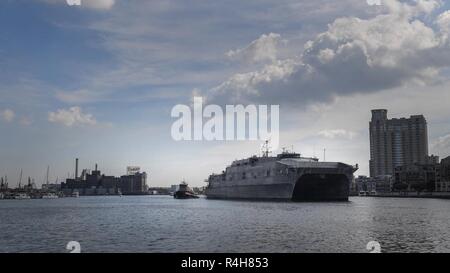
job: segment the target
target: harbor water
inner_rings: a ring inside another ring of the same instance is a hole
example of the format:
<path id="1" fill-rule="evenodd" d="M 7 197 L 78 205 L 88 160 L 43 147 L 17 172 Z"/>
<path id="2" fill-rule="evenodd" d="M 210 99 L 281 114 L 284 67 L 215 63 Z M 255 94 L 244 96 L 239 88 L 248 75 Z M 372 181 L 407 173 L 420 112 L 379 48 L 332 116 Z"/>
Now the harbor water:
<path id="1" fill-rule="evenodd" d="M 185 200 L 176 200 L 169 196 L 113 196 L 26 200 L 0 200 L 0 252 L 69 252 L 65 247 L 70 240 L 80 242 L 82 252 L 295 252 L 369 252 L 366 248 L 368 241 L 378 241 L 382 252 L 450 252 L 450 200 L 402 198 L 351 197 L 349 202 L 321 203 L 267 202 L 209 200 L 204 198 Z"/>

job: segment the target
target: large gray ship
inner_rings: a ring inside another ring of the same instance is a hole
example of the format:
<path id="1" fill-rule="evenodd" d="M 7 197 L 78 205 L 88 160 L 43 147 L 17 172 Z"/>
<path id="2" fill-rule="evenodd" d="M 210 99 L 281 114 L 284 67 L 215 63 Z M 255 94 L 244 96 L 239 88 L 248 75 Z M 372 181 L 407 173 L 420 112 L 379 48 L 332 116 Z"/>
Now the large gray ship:
<path id="1" fill-rule="evenodd" d="M 321 162 L 316 158 L 305 158 L 296 153 L 286 151 L 276 156 L 269 156 L 267 152 L 260 157 L 256 156 L 241 160 L 236 160 L 220 174 L 213 174 L 209 176 L 205 193 L 207 198 L 218 199 L 248 199 L 271 200 L 314 201 L 348 201 L 350 186 L 353 177 L 353 173 L 358 169 L 358 165 L 353 166 L 338 162 Z"/>

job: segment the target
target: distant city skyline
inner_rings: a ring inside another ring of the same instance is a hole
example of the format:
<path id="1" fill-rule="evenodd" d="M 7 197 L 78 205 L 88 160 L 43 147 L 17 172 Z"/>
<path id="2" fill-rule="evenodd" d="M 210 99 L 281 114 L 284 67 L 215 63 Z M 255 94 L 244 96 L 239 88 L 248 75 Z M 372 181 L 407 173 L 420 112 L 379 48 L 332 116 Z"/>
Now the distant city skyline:
<path id="1" fill-rule="evenodd" d="M 171 136 L 171 126 L 175 120 L 169 113 L 176 104 L 190 105 L 194 96 L 204 97 L 207 104 L 280 105 L 280 147 L 292 147 L 304 156 L 316 156 L 322 160 L 325 147 L 327 161 L 340 161 L 352 165 L 358 163 L 360 168 L 356 175 L 369 175 L 369 131 L 367 127 L 373 109 L 388 109 L 391 119 L 414 115 L 425 115 L 428 127 L 429 153 L 445 158 L 450 154 L 450 56 L 450 2 L 434 0 L 383 0 L 380 5 L 369 5 L 366 0 L 320 1 L 292 0 L 268 1 L 191 1 L 159 0 L 151 1 L 91 0 L 81 5 L 68 5 L 65 0 L 18 0 L 0 2 L 0 65 L 4 68 L 0 74 L 0 176 L 8 175 L 9 186 L 16 186 L 22 168 L 24 178 L 33 177 L 38 186 L 46 180 L 46 166 L 50 166 L 50 181 L 65 179 L 73 170 L 74 158 L 80 158 L 80 169 L 93 167 L 96 163 L 103 173 L 116 176 L 124 175 L 127 166 L 140 166 L 148 175 L 148 186 L 170 186 L 184 179 L 192 186 L 202 186 L 210 173 L 218 173 L 234 160 L 259 153 L 262 141 L 174 141 Z"/>

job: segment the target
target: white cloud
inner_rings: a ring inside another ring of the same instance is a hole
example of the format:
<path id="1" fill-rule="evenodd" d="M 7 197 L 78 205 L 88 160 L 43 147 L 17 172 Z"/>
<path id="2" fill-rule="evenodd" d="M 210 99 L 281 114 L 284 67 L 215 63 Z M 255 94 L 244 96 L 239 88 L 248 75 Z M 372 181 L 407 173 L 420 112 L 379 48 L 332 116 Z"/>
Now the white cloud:
<path id="1" fill-rule="evenodd" d="M 415 0 L 415 5 L 411 5 L 407 3 L 396 0 L 383 0 L 382 5 L 387 7 L 390 12 L 393 13 L 398 14 L 402 16 L 415 16 L 421 13 L 430 13 L 440 6 L 442 4 L 440 0 Z"/>
<path id="2" fill-rule="evenodd" d="M 436 21 L 436 22 L 441 30 L 443 32 L 448 35 L 449 33 L 450 35 L 450 11 L 447 11 L 439 15 Z"/>
<path id="3" fill-rule="evenodd" d="M 450 134 L 443 136 L 440 137 L 431 144 L 431 150 L 432 150 L 439 154 L 447 154 L 447 156 L 450 152 Z"/>
<path id="4" fill-rule="evenodd" d="M 354 138 L 356 134 L 354 132 L 345 130 L 346 129 L 333 129 L 331 130 L 323 130 L 318 133 L 318 135 L 327 138 L 332 139 L 339 138 L 343 138 L 350 139 L 350 140 Z"/>
<path id="5" fill-rule="evenodd" d="M 50 112 L 48 116 L 48 120 L 53 123 L 59 123 L 64 125 L 70 127 L 77 125 L 88 125 L 92 126 L 97 124 L 96 119 L 90 114 L 83 113 L 80 107 L 75 106 L 68 109 L 60 109 L 55 112 Z"/>
<path id="6" fill-rule="evenodd" d="M 289 59 L 288 60 L 278 61 L 272 64 L 265 65 L 264 68 L 258 71 L 236 74 L 231 77 L 220 85 L 210 90 L 211 100 L 221 101 L 224 102 L 231 101 L 235 103 L 244 103 L 249 102 L 251 97 L 254 98 L 260 96 L 260 92 L 257 87 L 266 84 L 268 85 L 274 82 L 278 82 L 290 77 L 294 74 L 299 64 L 295 59 Z M 275 94 L 277 90 L 273 90 Z"/>
<path id="7" fill-rule="evenodd" d="M 337 97 L 351 94 L 376 92 L 403 86 L 410 83 L 424 85 L 439 81 L 441 68 L 450 67 L 450 42 L 444 31 L 447 25 L 448 12 L 442 14 L 438 19 L 439 29 L 436 30 L 419 19 L 424 16 L 430 16 L 440 2 L 431 0 L 418 0 L 415 5 L 403 3 L 396 0 L 386 0 L 387 12 L 368 19 L 349 17 L 339 18 L 329 25 L 327 31 L 320 34 L 313 40 L 305 44 L 303 53 L 299 57 L 293 56 L 287 59 L 276 61 L 255 71 L 236 74 L 220 85 L 210 90 L 207 95 L 213 100 L 233 100 L 295 103 L 305 104 L 309 102 L 324 102 L 332 100 Z"/>
<path id="8" fill-rule="evenodd" d="M 154 0 L 150 1 L 117 1 L 107 16 L 93 16 L 81 21 L 62 20 L 58 26 L 80 29 L 86 27 L 98 34 L 100 39 L 94 45 L 105 50 L 112 58 L 105 67 L 99 63 L 89 66 L 89 73 L 79 73 L 75 76 L 79 82 L 78 88 L 84 88 L 90 93 L 102 92 L 92 100 L 101 100 L 115 96 L 128 99 L 140 96 L 142 92 L 133 92 L 132 87 L 152 86 L 151 93 L 170 85 L 172 90 L 184 98 L 188 95 L 188 91 L 195 87 L 205 90 L 222 82 L 224 78 L 237 72 L 254 71 L 254 67 L 242 66 L 244 62 L 224 62 L 225 51 L 247 48 L 248 42 L 265 32 L 269 39 L 271 32 L 282 34 L 282 40 L 277 43 L 276 57 L 283 58 L 299 52 L 297 45 L 309 38 L 333 18 L 340 17 L 344 14 L 359 14 L 363 16 L 372 12 L 364 1 L 356 0 L 347 0 L 336 2 L 325 0 L 310 1 L 304 0 L 260 1 L 199 1 L 194 4 L 189 1 L 165 0 Z M 265 61 L 251 64 L 255 66 L 271 62 L 270 58 L 263 57 Z M 78 101 L 74 100 L 71 104 L 80 105 L 84 100 Z M 65 0 L 52 0 L 61 2 Z"/>
<path id="9" fill-rule="evenodd" d="M 107 10 L 111 9 L 114 5 L 115 4 L 115 0 L 80 0 L 81 4 L 79 7 L 84 8 L 94 9 L 101 10 Z M 62 4 L 70 6 L 74 6 L 75 3 L 78 8 L 78 1 L 68 0 L 40 0 L 38 1 L 43 1 L 52 4 Z"/>
<path id="10" fill-rule="evenodd" d="M 0 117 L 6 122 L 12 122 L 14 120 L 15 116 L 15 115 L 14 111 L 13 111 L 9 109 L 6 109 L 1 112 L 0 113 Z"/>
<path id="11" fill-rule="evenodd" d="M 56 98 L 63 102 L 70 104 L 76 104 L 94 102 L 100 100 L 102 92 L 94 92 L 84 89 L 80 89 L 82 90 L 68 91 L 57 91 L 56 94 Z"/>
<path id="12" fill-rule="evenodd" d="M 280 42 L 280 35 L 275 33 L 270 33 L 268 34 L 263 34 L 257 39 L 253 41 L 247 46 L 241 49 L 231 50 L 226 53 L 226 56 L 234 60 L 238 60 L 243 61 L 249 63 L 257 63 L 270 61 L 271 62 L 276 61 L 278 52 L 277 48 Z"/>

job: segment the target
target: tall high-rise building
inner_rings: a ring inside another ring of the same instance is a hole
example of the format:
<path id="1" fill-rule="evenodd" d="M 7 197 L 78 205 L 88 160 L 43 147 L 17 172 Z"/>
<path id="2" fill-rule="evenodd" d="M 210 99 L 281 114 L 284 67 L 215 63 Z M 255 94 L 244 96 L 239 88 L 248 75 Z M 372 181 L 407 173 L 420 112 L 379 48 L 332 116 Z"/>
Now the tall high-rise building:
<path id="1" fill-rule="evenodd" d="M 371 177 L 382 175 L 393 175 L 395 167 L 418 163 L 425 164 L 428 156 L 428 142 L 427 123 L 423 115 L 414 115 L 409 118 L 391 119 L 387 119 L 387 110 L 383 109 L 372 110 L 372 118 L 370 122 L 370 173 Z"/>

